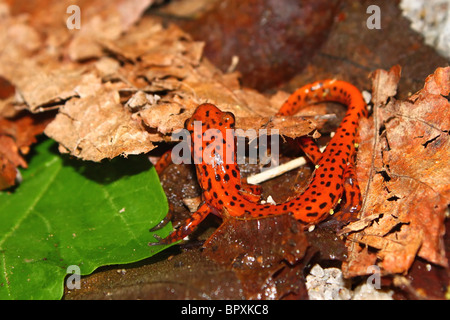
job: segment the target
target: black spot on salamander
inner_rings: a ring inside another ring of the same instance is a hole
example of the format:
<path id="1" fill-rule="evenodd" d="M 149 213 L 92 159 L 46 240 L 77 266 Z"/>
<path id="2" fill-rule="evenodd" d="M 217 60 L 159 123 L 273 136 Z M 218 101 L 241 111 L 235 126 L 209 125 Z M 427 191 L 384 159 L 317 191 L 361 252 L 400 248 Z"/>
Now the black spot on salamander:
<path id="1" fill-rule="evenodd" d="M 209 178 L 208 181 L 207 191 L 210 191 L 212 188 L 211 178 Z"/>
<path id="2" fill-rule="evenodd" d="M 351 191 L 350 194 L 351 202 L 353 202 L 353 199 L 356 193 L 353 191 Z"/>
<path id="3" fill-rule="evenodd" d="M 326 207 L 327 205 L 327 204 L 325 201 L 323 204 L 322 202 L 319 206 L 320 209 L 322 209 Z"/>

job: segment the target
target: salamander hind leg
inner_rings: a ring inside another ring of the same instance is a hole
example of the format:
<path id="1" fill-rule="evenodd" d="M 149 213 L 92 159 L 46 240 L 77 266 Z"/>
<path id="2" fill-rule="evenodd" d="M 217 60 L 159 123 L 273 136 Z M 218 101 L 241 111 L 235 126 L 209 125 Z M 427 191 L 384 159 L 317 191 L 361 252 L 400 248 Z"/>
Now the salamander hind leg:
<path id="1" fill-rule="evenodd" d="M 341 206 L 341 210 L 336 215 L 336 219 L 345 222 L 351 222 L 357 220 L 358 214 L 361 209 L 362 203 L 362 198 L 359 186 L 357 181 L 355 169 L 353 165 L 348 165 L 345 171 L 343 176 L 344 180 L 344 191 L 345 203 Z"/>
<path id="2" fill-rule="evenodd" d="M 259 185 L 255 185 L 249 184 L 246 182 L 246 178 L 241 179 L 241 187 L 240 192 L 244 198 L 252 202 L 259 202 L 261 198 L 262 190 L 261 186 Z"/>
<path id="3" fill-rule="evenodd" d="M 318 163 L 322 157 L 322 153 L 316 143 L 312 138 L 306 136 L 302 136 L 302 137 L 297 138 L 296 142 L 297 142 L 299 146 L 305 154 L 313 164 L 318 164 Z"/>

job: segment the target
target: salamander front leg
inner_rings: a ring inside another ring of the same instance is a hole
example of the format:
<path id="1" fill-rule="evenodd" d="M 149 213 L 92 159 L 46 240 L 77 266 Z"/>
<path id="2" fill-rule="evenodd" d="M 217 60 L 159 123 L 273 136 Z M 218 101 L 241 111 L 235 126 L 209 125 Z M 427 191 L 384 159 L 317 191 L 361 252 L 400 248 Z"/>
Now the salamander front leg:
<path id="1" fill-rule="evenodd" d="M 171 203 L 169 203 L 169 210 L 167 214 L 162 221 L 157 224 L 157 225 L 153 227 L 148 231 L 153 232 L 159 230 L 166 226 L 172 219 L 173 215 L 173 207 Z"/>
<path id="2" fill-rule="evenodd" d="M 163 239 L 156 235 L 153 236 L 159 241 L 157 242 L 152 242 L 148 243 L 149 246 L 170 244 L 171 243 L 181 240 L 193 232 L 196 228 L 212 211 L 210 207 L 206 204 L 202 204 L 197 210 L 197 211 L 190 216 L 180 227 L 176 229 L 167 237 Z"/>
<path id="3" fill-rule="evenodd" d="M 172 163 L 172 158 L 171 156 L 172 150 L 169 150 L 164 153 L 154 166 L 158 175 L 160 176 L 165 169 Z"/>

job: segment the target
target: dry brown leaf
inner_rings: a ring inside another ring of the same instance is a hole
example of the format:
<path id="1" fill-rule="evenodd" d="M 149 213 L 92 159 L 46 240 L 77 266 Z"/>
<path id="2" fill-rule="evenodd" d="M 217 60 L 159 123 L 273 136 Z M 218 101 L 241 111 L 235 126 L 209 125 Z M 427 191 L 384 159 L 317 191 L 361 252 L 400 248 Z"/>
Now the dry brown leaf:
<path id="1" fill-rule="evenodd" d="M 15 116 L 18 112 L 19 111 L 14 108 L 13 104 L 15 91 L 15 87 L 7 80 L 1 76 L 0 77 L 0 117 L 7 117 L 11 118 Z"/>
<path id="2" fill-rule="evenodd" d="M 69 151 L 74 155 L 85 160 L 100 161 L 105 158 L 112 158 L 121 155 L 146 153 L 155 147 L 151 142 L 151 134 L 146 131 L 139 122 L 132 119 L 132 114 L 120 104 L 120 98 L 117 90 L 103 86 L 93 94 L 77 99 L 72 99 L 62 106 L 54 121 L 47 126 L 45 134 L 59 142 L 65 152 Z"/>
<path id="3" fill-rule="evenodd" d="M 382 70 L 378 70 L 372 74 L 372 101 L 375 106 L 378 106 L 386 103 L 387 99 L 396 95 L 397 91 L 397 86 L 401 76 L 401 67 L 398 65 L 392 67 L 389 71 Z"/>
<path id="4" fill-rule="evenodd" d="M 450 127 L 449 102 L 445 97 L 449 95 L 450 68 L 438 68 L 427 80 L 423 89 L 404 102 L 391 100 L 388 104 L 375 109 L 374 121 L 364 121 L 362 125 L 360 151 L 358 155 L 358 175 L 365 198 L 360 218 L 374 217 L 363 230 L 350 234 L 348 244 L 350 252 L 348 261 L 344 265 L 345 276 L 354 276 L 368 273 L 366 264 L 358 264 L 360 252 L 359 243 L 376 249 L 377 263 L 384 273 L 406 273 L 417 255 L 429 262 L 444 266 L 448 265 L 443 242 L 445 212 L 450 201 L 450 138 L 448 132 Z M 356 227 L 351 223 L 348 230 Z M 381 88 L 384 86 L 380 83 L 376 87 Z"/>
<path id="5" fill-rule="evenodd" d="M 283 117 L 245 117 L 238 119 L 236 124 L 239 129 L 245 130 L 256 129 L 254 130 L 265 129 L 270 134 L 271 130 L 278 130 L 279 134 L 287 137 L 294 138 L 300 136 L 306 135 L 312 132 L 317 126 L 315 121 L 310 119 L 306 120 L 305 118 L 296 116 L 287 116 Z M 238 136 L 240 133 L 238 130 L 236 133 Z"/>
<path id="6" fill-rule="evenodd" d="M 25 161 L 19 153 L 17 146 L 12 138 L 4 135 L 0 135 L 0 190 L 6 189 L 14 185 L 15 183 L 17 172 L 16 168 L 19 166 L 26 167 L 27 165 Z"/>
<path id="7" fill-rule="evenodd" d="M 21 176 L 17 177 L 17 167 L 27 168 L 27 164 L 23 156 L 28 154 L 30 145 L 36 142 L 36 136 L 42 133 L 45 127 L 51 120 L 52 115 L 32 115 L 27 112 L 23 112 L 10 119 L 0 118 L 0 190 L 12 187 Z"/>
<path id="8" fill-rule="evenodd" d="M 55 108 L 55 104 L 62 104 L 64 100 L 67 100 L 78 95 L 77 88 L 81 86 L 85 86 L 93 83 L 92 76 L 88 74 L 83 76 L 83 70 L 58 70 L 54 72 L 51 72 L 35 68 L 26 76 L 22 77 L 16 84 L 18 86 L 24 102 L 28 105 L 28 109 L 32 112 L 41 112 L 48 108 Z"/>
<path id="9" fill-rule="evenodd" d="M 31 112 L 45 111 L 41 108 L 51 107 L 77 95 L 77 87 L 86 84 L 86 77 L 93 76 L 85 71 L 90 69 L 73 62 L 75 61 L 103 55 L 103 49 L 99 42 L 116 39 L 136 21 L 153 0 L 137 0 L 129 1 L 117 0 L 106 3 L 99 1 L 80 1 L 76 3 L 80 8 L 82 29 L 72 31 L 60 20 L 69 17 L 66 11 L 69 4 L 56 1 L 52 1 L 45 6 L 40 6 L 36 3 L 27 4 L 25 11 L 30 20 L 26 20 L 21 16 L 15 16 L 7 14 L 2 20 L 0 27 L 1 34 L 0 43 L 2 50 L 0 54 L 0 74 L 12 82 Z M 17 12 L 23 10 L 19 1 L 12 4 L 10 10 Z M 73 61 L 61 59 L 67 54 Z"/>

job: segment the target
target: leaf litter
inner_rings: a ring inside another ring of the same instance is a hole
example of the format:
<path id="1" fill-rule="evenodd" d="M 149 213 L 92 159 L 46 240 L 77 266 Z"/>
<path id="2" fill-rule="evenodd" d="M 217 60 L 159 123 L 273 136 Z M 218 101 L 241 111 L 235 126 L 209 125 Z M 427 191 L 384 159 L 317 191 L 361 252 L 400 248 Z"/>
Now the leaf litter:
<path id="1" fill-rule="evenodd" d="M 392 97 L 395 93 L 400 70 L 397 66 L 388 71 L 378 70 L 373 74 L 375 97 L 385 96 L 376 100 L 380 105 L 375 105 L 373 117 L 363 122 L 361 128 L 361 141 L 358 156 L 358 178 L 364 198 L 363 208 L 360 214 L 361 220 L 345 227 L 342 233 L 350 232 L 347 243 L 350 255 L 343 268 L 347 277 L 367 274 L 367 266 L 377 264 L 384 274 L 407 273 L 417 255 L 433 264 L 448 267 L 448 261 L 445 252 L 443 236 L 445 232 L 444 222 L 446 210 L 450 202 L 449 192 L 450 188 L 449 172 L 450 168 L 449 139 L 450 118 L 448 114 L 450 105 L 448 100 L 450 77 L 450 68 L 440 68 L 427 78 L 423 89 L 405 100 L 399 102 Z M 366 225 L 360 226 L 362 220 Z"/>
<path id="2" fill-rule="evenodd" d="M 198 104 L 208 101 L 216 104 L 223 109 L 234 112 L 240 122 L 244 118 L 273 114 L 276 109 L 268 98 L 254 90 L 240 87 L 238 73 L 224 74 L 202 57 L 204 43 L 194 40 L 174 24 L 164 28 L 161 23 L 150 17 L 142 17 L 137 24 L 117 22 L 117 11 L 111 6 L 107 6 L 112 15 L 82 17 L 87 25 L 92 26 L 89 30 L 106 30 L 106 26 L 115 25 L 111 32 L 70 32 L 64 25 L 54 33 L 64 33 L 65 43 L 54 43 L 53 34 L 42 34 L 22 19 L 7 15 L 2 28 L 14 28 L 3 36 L 4 50 L 0 57 L 1 66 L 0 73 L 15 85 L 17 97 L 13 103 L 34 113 L 58 108 L 56 118 L 47 127 L 44 133 L 60 143 L 60 151 L 69 153 L 83 160 L 99 161 L 123 155 L 146 153 L 155 148 L 155 143 L 169 139 L 168 135 L 174 131 L 180 129 Z M 307 134 L 315 128 L 314 120 L 297 119 L 295 124 L 287 126 L 282 122 L 273 122 L 273 126 L 292 135 Z M 141 99 L 141 106 L 130 109 L 122 107 L 137 95 L 141 96 L 143 91 L 148 99 Z M 53 45 L 51 52 L 40 48 Z M 81 48 L 85 52 L 93 52 L 88 55 L 78 52 Z M 24 41 L 29 41 L 33 44 L 24 47 Z M 21 41 L 17 40 L 19 31 Z"/>

